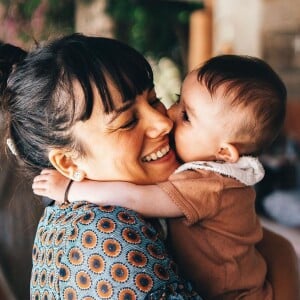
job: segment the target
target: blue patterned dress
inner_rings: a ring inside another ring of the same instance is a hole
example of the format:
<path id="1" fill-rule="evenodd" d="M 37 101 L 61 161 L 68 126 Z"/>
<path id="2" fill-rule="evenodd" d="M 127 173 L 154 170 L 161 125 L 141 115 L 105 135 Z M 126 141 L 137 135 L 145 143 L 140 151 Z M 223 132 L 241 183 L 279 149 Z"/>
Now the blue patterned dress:
<path id="1" fill-rule="evenodd" d="M 31 299 L 83 299 L 87 300 L 98 299 L 128 300 L 139 299 L 167 299 L 171 300 L 196 299 L 201 299 L 197 294 L 193 292 L 189 284 L 180 279 L 176 272 L 176 264 L 166 255 L 164 245 L 154 228 L 133 211 L 124 208 L 108 206 L 102 207 L 86 202 L 76 202 L 71 204 L 58 206 L 54 205 L 47 207 L 39 223 L 32 254 L 33 260 L 33 266 L 31 280 Z"/>

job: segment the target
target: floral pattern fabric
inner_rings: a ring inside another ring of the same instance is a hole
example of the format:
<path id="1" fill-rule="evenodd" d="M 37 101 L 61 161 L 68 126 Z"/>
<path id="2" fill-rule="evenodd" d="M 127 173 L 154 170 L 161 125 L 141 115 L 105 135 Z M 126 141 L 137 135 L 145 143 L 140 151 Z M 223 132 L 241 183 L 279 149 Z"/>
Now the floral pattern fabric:
<path id="1" fill-rule="evenodd" d="M 156 230 L 135 212 L 124 208 L 108 206 L 102 207 L 85 202 L 76 202 L 71 204 L 58 206 L 53 205 L 46 208 L 38 227 L 32 254 L 33 266 L 31 280 L 31 299 L 86 299 L 111 299 L 115 300 L 156 299 L 182 300 L 187 299 L 202 299 L 196 293 L 192 291 L 191 286 L 177 275 L 175 263 L 166 255 L 165 247 Z"/>

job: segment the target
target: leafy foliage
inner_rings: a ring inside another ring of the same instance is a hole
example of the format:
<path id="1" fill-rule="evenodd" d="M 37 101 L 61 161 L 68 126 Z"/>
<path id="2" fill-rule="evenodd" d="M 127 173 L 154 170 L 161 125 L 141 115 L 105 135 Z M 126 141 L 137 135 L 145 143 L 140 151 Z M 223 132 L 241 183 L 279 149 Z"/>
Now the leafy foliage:
<path id="1" fill-rule="evenodd" d="M 158 59 L 164 56 L 171 57 L 183 70 L 186 66 L 186 59 L 189 17 L 192 11 L 203 8 L 203 3 L 177 1 L 155 0 L 109 0 L 107 3 L 107 12 L 112 16 L 116 23 L 116 29 L 115 36 L 119 39 L 129 44 L 144 54 Z"/>
<path id="2" fill-rule="evenodd" d="M 48 26 L 55 26 L 56 31 L 61 32 L 63 31 L 65 33 L 70 33 L 74 32 L 75 22 L 75 11 L 76 5 L 74 0 L 48 0 L 48 7 L 49 5 L 46 15 L 46 22 Z"/>
<path id="3" fill-rule="evenodd" d="M 41 0 L 26 0 L 28 1 L 19 2 L 18 6 L 19 12 L 24 18 L 25 19 L 30 20 L 31 17 L 34 12 L 40 4 L 41 2 Z"/>
<path id="4" fill-rule="evenodd" d="M 107 11 L 112 17 L 116 23 L 115 30 L 115 37 L 129 44 L 144 54 L 152 57 L 156 59 L 163 57 L 169 57 L 179 66 L 182 72 L 186 67 L 189 16 L 192 11 L 203 8 L 203 2 L 199 1 L 151 0 L 107 0 Z M 46 0 L 47 8 L 44 13 L 45 21 L 45 25 L 43 29 L 41 38 L 45 38 L 54 33 L 70 33 L 74 31 L 76 0 Z M 30 21 L 44 0 L 0 0 L 0 2 L 9 7 L 13 7 L 17 14 L 15 19 L 20 23 L 19 35 L 25 41 L 31 39 Z M 87 5 L 98 0 L 79 0 Z"/>

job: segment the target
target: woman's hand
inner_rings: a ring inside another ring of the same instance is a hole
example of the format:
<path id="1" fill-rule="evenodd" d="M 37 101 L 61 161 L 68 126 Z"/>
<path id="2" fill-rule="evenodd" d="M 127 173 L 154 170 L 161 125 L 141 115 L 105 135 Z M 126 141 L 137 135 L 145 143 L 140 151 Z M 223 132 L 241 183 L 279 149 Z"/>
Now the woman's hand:
<path id="1" fill-rule="evenodd" d="M 33 181 L 32 187 L 34 194 L 41 196 L 44 196 L 59 202 L 60 203 L 64 202 L 64 198 L 65 192 L 70 180 L 59 173 L 58 171 L 50 169 L 45 169 L 39 174 L 41 175 L 36 176 Z"/>

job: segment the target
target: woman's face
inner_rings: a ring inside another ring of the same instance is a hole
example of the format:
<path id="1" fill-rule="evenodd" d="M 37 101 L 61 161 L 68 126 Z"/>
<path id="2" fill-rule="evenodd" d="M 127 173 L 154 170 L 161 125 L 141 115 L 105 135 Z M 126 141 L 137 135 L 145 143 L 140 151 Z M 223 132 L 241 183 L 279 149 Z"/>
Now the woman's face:
<path id="1" fill-rule="evenodd" d="M 172 129 L 173 123 L 166 115 L 166 110 L 163 104 L 157 98 L 154 89 L 144 91 L 142 94 L 138 95 L 134 101 L 122 103 L 121 98 L 117 90 L 111 87 L 111 91 L 114 101 L 116 109 L 113 113 L 107 114 L 104 113 L 100 97 L 96 89 L 94 91 L 96 95 L 92 114 L 90 119 L 76 123 L 74 130 L 75 137 L 79 140 L 85 151 L 85 155 L 77 158 L 74 161 L 79 169 L 85 172 L 86 178 L 94 180 L 125 181 L 143 184 L 153 183 L 166 180 L 178 165 L 173 150 L 169 148 L 169 133 Z"/>

